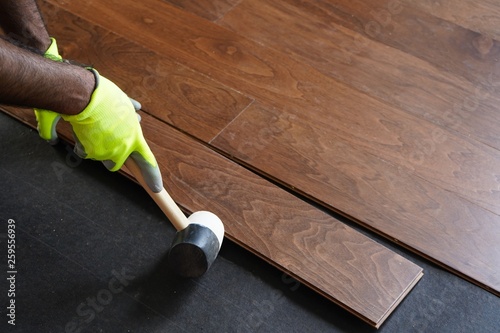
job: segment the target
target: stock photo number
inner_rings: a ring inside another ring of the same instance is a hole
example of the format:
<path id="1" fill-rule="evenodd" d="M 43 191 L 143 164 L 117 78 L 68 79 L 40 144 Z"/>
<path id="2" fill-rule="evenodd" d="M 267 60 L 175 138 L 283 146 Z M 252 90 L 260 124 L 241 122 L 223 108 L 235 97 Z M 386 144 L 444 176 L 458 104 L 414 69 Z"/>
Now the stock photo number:
<path id="1" fill-rule="evenodd" d="M 14 219 L 9 219 L 8 222 L 7 245 L 7 273 L 8 289 L 7 294 L 8 298 L 7 315 L 8 319 L 8 324 L 15 326 L 16 314 L 16 277 L 17 273 L 16 262 L 16 223 Z"/>

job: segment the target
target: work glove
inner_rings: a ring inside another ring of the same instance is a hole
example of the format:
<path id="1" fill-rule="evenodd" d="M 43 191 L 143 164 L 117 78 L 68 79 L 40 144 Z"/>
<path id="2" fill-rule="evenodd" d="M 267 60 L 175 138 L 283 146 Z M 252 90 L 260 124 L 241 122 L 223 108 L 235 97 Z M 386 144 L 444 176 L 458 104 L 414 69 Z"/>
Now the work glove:
<path id="1" fill-rule="evenodd" d="M 130 155 L 139 166 L 146 182 L 153 192 L 160 192 L 163 188 L 160 172 L 156 160 L 144 138 L 134 104 L 123 91 L 112 82 L 98 73 L 95 69 L 90 69 L 96 77 L 96 87 L 87 106 L 81 113 L 74 115 L 61 115 L 63 119 L 69 122 L 72 126 L 76 143 L 74 150 L 79 157 L 102 161 L 110 171 L 118 171 Z"/>
<path id="2" fill-rule="evenodd" d="M 37 129 L 41 138 L 45 140 L 49 143 L 53 145 L 58 144 L 58 138 L 57 134 L 56 129 L 57 124 L 61 117 L 61 115 L 53 111 L 35 108 L 34 111 L 37 122 Z M 57 43 L 55 38 L 51 38 L 51 44 L 47 50 L 44 55 L 45 58 L 50 59 L 57 62 L 62 62 L 63 60 L 58 51 Z M 132 99 L 130 99 L 133 104 L 136 111 L 138 111 L 141 107 L 140 103 Z M 138 112 L 136 116 L 140 119 Z"/>
<path id="3" fill-rule="evenodd" d="M 129 156 L 135 160 L 136 164 L 140 167 L 142 175 L 150 189 L 156 193 L 163 189 L 161 174 L 156 160 L 144 138 L 140 124 L 140 118 L 136 111 L 141 108 L 141 104 L 130 98 L 118 87 L 114 83 L 102 76 L 94 69 L 90 69 L 96 77 L 96 84 L 89 103 L 83 111 L 76 115 L 63 115 L 47 110 L 35 109 L 38 125 L 39 135 L 50 143 L 57 143 L 56 125 L 61 117 L 72 125 L 75 142 L 74 151 L 79 157 L 101 161 L 111 171 L 118 171 Z M 55 61 L 63 61 L 58 53 L 55 39 L 52 39 L 52 43 L 44 56 Z"/>

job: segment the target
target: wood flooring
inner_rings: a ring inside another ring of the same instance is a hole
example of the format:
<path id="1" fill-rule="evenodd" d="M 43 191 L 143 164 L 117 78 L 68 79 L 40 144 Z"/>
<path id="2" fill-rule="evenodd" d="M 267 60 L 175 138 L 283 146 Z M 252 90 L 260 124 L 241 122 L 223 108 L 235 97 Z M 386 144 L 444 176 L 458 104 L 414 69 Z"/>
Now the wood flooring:
<path id="1" fill-rule="evenodd" d="M 163 172 L 165 187 L 187 213 L 208 209 L 217 214 L 225 224 L 226 237 L 254 253 L 281 270 L 358 317 L 374 327 L 379 328 L 421 278 L 423 273 L 421 268 L 330 216 L 217 153 L 175 129 L 145 113 L 141 113 L 143 130 Z M 2 107 L 3 111 L 36 128 L 32 110 Z M 59 128 L 59 136 L 68 141 L 72 141 L 71 129 L 63 122 Z"/>
<path id="2" fill-rule="evenodd" d="M 225 221 L 228 237 L 378 328 L 423 274 L 416 266 L 268 181 L 273 181 L 392 240 L 493 293 L 500 296 L 500 181 L 499 52 L 498 14 L 500 5 L 492 1 L 421 1 L 417 3 L 404 0 L 344 1 L 286 0 L 146 1 L 117 0 L 70 2 L 49 0 L 39 1 L 51 34 L 57 37 L 64 57 L 93 65 L 143 105 L 143 130 L 161 164 L 167 188 L 186 211 L 210 208 Z M 17 117 L 33 125 L 29 111 Z"/>

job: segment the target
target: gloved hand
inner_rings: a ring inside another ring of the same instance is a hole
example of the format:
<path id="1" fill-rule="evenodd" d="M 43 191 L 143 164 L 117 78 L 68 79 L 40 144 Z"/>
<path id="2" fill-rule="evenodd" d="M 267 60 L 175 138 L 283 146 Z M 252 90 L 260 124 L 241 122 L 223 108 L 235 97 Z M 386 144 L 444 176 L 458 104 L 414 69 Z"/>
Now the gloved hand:
<path id="1" fill-rule="evenodd" d="M 49 143 L 53 145 L 57 144 L 58 140 L 56 129 L 57 124 L 61 116 L 61 115 L 53 111 L 35 108 L 34 111 L 37 122 L 37 129 L 41 138 L 45 140 Z M 57 43 L 55 38 L 51 38 L 51 44 L 45 53 L 44 57 L 52 60 L 58 62 L 62 62 L 63 60 L 58 51 Z M 136 111 L 141 108 L 141 104 L 133 99 L 130 99 L 133 104 Z M 139 113 L 137 116 L 140 119 Z"/>
<path id="2" fill-rule="evenodd" d="M 153 192 L 160 192 L 163 188 L 161 176 L 156 160 L 144 138 L 134 105 L 125 93 L 112 82 L 99 74 L 96 70 L 92 69 L 96 77 L 96 87 L 91 97 L 90 103 L 82 112 L 76 115 L 62 115 L 63 119 L 69 122 L 72 126 L 76 142 L 74 151 L 78 156 L 102 161 L 110 171 L 116 171 L 121 168 L 127 158 L 132 157 L 140 167 L 144 178 Z"/>
<path id="3" fill-rule="evenodd" d="M 90 69 L 94 73 L 96 80 L 96 87 L 92 94 L 90 102 L 82 112 L 76 115 L 61 115 L 55 112 L 47 110 L 35 109 L 35 114 L 37 119 L 39 135 L 50 143 L 54 143 L 58 141 L 56 130 L 57 123 L 61 117 L 72 125 L 76 143 L 74 150 L 76 154 L 82 158 L 87 158 L 101 161 L 111 171 L 118 171 L 130 155 L 139 166 L 146 182 L 152 191 L 156 193 L 163 189 L 161 174 L 155 158 L 145 140 L 139 122 L 141 117 L 135 112 L 141 108 L 141 104 L 130 98 L 112 82 L 99 74 L 96 70 Z M 52 43 L 44 56 L 55 61 L 62 61 L 57 49 L 56 41 L 52 38 Z"/>

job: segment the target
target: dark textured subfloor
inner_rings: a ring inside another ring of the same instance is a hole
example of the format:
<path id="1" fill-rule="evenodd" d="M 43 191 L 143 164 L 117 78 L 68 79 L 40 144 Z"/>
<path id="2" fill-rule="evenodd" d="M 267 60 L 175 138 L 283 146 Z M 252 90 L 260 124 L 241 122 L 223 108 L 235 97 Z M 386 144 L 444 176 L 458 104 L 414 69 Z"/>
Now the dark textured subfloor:
<path id="1" fill-rule="evenodd" d="M 121 175 L 108 172 L 99 163 L 75 160 L 62 143 L 54 148 L 40 140 L 36 132 L 0 112 L 0 252 L 4 262 L 0 271 L 0 332 L 271 332 L 372 332 L 376 331 L 342 309 L 299 284 L 250 253 L 226 241 L 216 262 L 202 278 L 185 280 L 176 278 L 166 265 L 165 259 L 174 231 L 160 211 L 141 188 Z M 485 291 L 417 257 L 371 236 L 424 268 L 426 275 L 378 331 L 383 332 L 497 332 L 500 325 L 500 299 Z M 10 218 L 16 224 L 16 326 L 9 325 L 6 313 L 9 285 L 7 281 L 7 225 Z"/>

